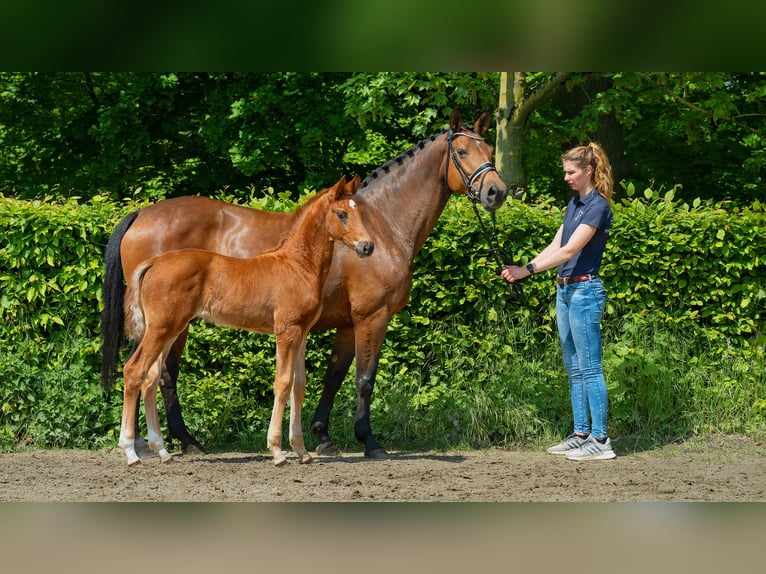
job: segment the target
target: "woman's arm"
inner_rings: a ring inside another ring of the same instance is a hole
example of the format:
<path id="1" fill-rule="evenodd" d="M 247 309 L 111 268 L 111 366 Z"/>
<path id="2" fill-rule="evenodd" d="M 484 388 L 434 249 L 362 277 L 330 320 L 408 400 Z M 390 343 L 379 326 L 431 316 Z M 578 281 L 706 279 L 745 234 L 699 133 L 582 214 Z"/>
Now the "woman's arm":
<path id="1" fill-rule="evenodd" d="M 557 266 L 569 260 L 583 249 L 595 234 L 598 228 L 587 224 L 580 224 L 576 229 L 565 246 L 561 246 L 562 227 L 560 227 L 553 241 L 530 262 L 534 268 L 535 272 L 540 272 Z M 511 282 L 528 277 L 530 273 L 525 267 L 513 266 L 506 266 L 500 274 L 503 278 Z"/>

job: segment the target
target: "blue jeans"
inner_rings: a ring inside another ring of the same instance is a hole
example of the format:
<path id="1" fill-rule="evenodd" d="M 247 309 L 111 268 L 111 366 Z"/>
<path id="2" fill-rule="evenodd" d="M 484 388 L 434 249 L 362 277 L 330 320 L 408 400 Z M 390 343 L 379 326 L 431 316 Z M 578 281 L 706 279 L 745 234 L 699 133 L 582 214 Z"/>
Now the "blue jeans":
<path id="1" fill-rule="evenodd" d="M 606 304 L 606 291 L 600 278 L 557 287 L 557 299 L 556 304 L 557 324 L 562 347 L 563 357 L 570 384 L 570 394 L 574 420 L 574 431 L 578 433 L 591 434 L 596 438 L 607 437 L 607 418 L 608 396 L 602 365 L 602 347 L 600 327 L 601 318 Z"/>

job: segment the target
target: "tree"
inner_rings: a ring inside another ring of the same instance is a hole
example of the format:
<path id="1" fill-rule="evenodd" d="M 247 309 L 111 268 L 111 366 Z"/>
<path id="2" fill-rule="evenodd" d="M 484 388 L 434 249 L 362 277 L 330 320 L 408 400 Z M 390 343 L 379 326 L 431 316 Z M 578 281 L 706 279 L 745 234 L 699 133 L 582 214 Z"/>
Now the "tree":
<path id="1" fill-rule="evenodd" d="M 573 74 L 569 72 L 561 72 L 550 74 L 519 72 L 501 72 L 500 77 L 496 147 L 496 165 L 498 173 L 513 194 L 524 190 L 527 180 L 522 160 L 526 127 L 531 114 L 552 98 L 558 89 Z"/>

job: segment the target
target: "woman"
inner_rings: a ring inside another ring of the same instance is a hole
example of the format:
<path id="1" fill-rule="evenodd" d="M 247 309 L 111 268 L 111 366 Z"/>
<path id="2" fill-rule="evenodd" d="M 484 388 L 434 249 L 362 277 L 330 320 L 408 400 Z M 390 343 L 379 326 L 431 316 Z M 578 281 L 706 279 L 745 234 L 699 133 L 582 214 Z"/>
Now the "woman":
<path id="1" fill-rule="evenodd" d="M 569 378 L 571 402 L 574 420 L 574 431 L 560 443 L 547 449 L 548 453 L 564 455 L 571 460 L 602 460 L 616 458 L 607 431 L 607 417 L 608 395 L 602 367 L 602 350 L 600 324 L 606 300 L 606 293 L 599 275 L 601 261 L 613 221 L 610 199 L 613 194 L 613 181 L 610 164 L 603 150 L 597 143 L 576 147 L 562 155 L 562 163 L 565 182 L 577 193 L 567 205 L 563 222 L 551 243 L 524 267 L 506 266 L 500 275 L 510 283 L 558 266 L 556 313 L 565 366 Z"/>

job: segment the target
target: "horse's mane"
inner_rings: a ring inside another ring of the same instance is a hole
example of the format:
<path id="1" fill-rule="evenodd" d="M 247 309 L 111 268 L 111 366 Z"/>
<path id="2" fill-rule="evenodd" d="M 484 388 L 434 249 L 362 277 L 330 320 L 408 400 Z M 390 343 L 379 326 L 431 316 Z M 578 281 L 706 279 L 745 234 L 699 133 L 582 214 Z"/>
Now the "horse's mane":
<path id="1" fill-rule="evenodd" d="M 397 166 L 401 166 L 407 160 L 415 156 L 417 152 L 424 149 L 428 143 L 435 141 L 439 137 L 449 131 L 449 129 L 445 129 L 432 135 L 428 138 L 421 140 L 405 152 L 400 154 L 374 170 L 363 180 L 359 187 L 359 191 L 366 187 L 374 181 L 390 173 L 392 167 Z M 466 124 L 462 124 L 462 129 L 471 133 L 475 133 L 473 126 Z"/>

